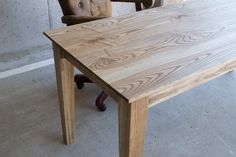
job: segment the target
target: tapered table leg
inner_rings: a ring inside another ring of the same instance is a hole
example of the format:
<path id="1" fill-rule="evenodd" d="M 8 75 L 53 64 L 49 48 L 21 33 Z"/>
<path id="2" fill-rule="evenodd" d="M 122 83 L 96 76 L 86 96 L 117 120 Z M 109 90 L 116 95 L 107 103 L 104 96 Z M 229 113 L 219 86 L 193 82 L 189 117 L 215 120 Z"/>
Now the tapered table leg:
<path id="1" fill-rule="evenodd" d="M 143 157 L 144 142 L 146 126 L 147 121 L 148 109 L 148 103 L 147 99 L 142 99 L 129 104 L 126 100 L 121 100 L 118 105 L 119 111 L 118 109 L 119 121 L 119 145 L 120 157 Z"/>
<path id="2" fill-rule="evenodd" d="M 62 125 L 63 137 L 65 144 L 72 144 L 74 141 L 74 111 L 74 105 L 75 101 L 74 90 L 74 83 L 73 78 L 74 72 L 73 65 L 68 61 L 64 58 L 64 54 L 62 49 L 58 46 L 55 44 L 53 44 L 54 55 L 56 74 L 57 80 L 57 84 L 59 99 L 60 110 L 61 120 Z"/>

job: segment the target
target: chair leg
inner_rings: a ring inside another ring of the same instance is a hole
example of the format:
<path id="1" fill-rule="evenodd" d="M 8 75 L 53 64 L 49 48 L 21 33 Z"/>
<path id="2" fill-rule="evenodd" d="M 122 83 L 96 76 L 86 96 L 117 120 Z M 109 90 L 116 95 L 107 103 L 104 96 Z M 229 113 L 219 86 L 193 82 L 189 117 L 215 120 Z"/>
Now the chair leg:
<path id="1" fill-rule="evenodd" d="M 78 74 L 74 76 L 74 81 L 76 84 L 78 89 L 82 89 L 84 87 L 84 83 L 94 83 L 84 75 L 82 74 Z M 98 111 L 102 111 L 102 112 L 106 110 L 106 104 L 105 106 L 104 102 L 108 96 L 105 92 L 101 92 L 103 93 L 100 93 L 98 97 L 96 99 L 96 103 L 95 101 L 97 108 L 100 110 Z"/>
<path id="2" fill-rule="evenodd" d="M 141 11 L 142 9 L 141 3 L 139 2 L 135 2 L 135 5 L 136 11 Z"/>
<path id="3" fill-rule="evenodd" d="M 103 92 L 102 91 L 96 99 L 96 105 L 100 112 L 101 110 L 102 112 L 106 110 L 106 104 L 105 106 L 104 102 L 108 96 L 104 91 Z"/>
<path id="4" fill-rule="evenodd" d="M 82 74 L 78 74 L 74 76 L 74 81 L 76 84 L 78 89 L 82 89 L 84 87 L 84 83 L 91 83 L 93 82 L 84 75 Z"/>

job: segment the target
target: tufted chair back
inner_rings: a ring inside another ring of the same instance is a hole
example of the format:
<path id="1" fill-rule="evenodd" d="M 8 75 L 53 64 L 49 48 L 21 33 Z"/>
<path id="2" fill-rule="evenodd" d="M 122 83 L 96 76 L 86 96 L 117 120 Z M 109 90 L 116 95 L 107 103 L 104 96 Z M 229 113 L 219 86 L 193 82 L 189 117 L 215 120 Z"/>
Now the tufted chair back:
<path id="1" fill-rule="evenodd" d="M 68 26 L 81 23 L 97 20 L 112 16 L 112 10 L 111 1 L 114 2 L 130 2 L 135 3 L 136 9 L 136 11 L 139 11 L 145 9 L 154 7 L 161 6 L 163 2 L 163 0 L 58 0 L 62 9 L 64 16 L 61 17 L 62 22 Z"/>
<path id="2" fill-rule="evenodd" d="M 111 16 L 112 13 L 111 8 L 111 1 L 109 0 L 59 0 L 60 5 L 62 9 L 64 15 L 71 15 L 88 16 Z"/>

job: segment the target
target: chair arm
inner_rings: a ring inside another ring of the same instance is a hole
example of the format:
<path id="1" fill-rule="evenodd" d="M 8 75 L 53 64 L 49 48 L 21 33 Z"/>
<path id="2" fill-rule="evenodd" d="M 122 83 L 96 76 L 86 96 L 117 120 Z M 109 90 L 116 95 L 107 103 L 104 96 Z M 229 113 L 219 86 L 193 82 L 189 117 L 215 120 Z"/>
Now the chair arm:
<path id="1" fill-rule="evenodd" d="M 71 25 L 78 24 L 86 22 L 88 22 L 101 19 L 106 18 L 106 16 L 84 16 L 68 15 L 64 15 L 66 16 L 62 16 L 61 21 L 62 19 L 62 23 L 69 25 L 67 26 Z"/>
<path id="2" fill-rule="evenodd" d="M 137 2 L 141 3 L 143 0 L 111 0 L 111 2 Z"/>
<path id="3" fill-rule="evenodd" d="M 142 3 L 146 9 L 149 8 L 162 6 L 163 5 L 163 1 L 165 0 L 110 0 L 113 2 L 129 2 L 138 3 Z"/>

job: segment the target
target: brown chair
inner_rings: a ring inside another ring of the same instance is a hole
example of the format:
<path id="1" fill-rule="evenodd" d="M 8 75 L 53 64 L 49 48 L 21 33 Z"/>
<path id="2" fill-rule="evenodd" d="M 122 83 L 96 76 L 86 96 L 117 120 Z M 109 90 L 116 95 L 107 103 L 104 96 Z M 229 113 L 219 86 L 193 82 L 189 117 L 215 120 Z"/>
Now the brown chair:
<path id="1" fill-rule="evenodd" d="M 108 17 L 112 15 L 111 5 L 111 1 L 109 0 L 59 0 L 60 5 L 62 9 L 64 16 L 61 18 L 63 23 L 67 24 L 68 26 L 85 22 L 102 19 Z M 135 3 L 136 11 L 139 11 L 143 9 L 162 5 L 163 0 L 111 0 L 114 2 L 131 2 Z M 85 75 L 81 74 L 77 74 L 76 76 L 75 74 L 74 80 L 76 83 L 78 89 L 82 89 L 84 87 L 84 83 L 92 83 L 92 81 L 88 79 Z M 96 99 L 96 104 L 97 108 L 101 111 L 105 111 L 106 110 L 106 106 L 104 102 L 107 97 L 107 96 L 103 91 Z"/>

